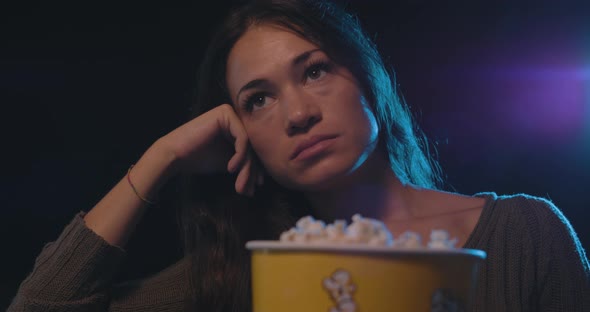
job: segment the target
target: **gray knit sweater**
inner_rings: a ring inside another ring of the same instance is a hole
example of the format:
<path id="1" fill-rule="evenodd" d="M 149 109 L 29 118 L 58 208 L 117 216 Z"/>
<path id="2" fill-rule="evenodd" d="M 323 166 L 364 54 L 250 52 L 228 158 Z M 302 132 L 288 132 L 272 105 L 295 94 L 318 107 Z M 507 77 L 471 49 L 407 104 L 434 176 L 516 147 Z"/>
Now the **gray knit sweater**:
<path id="1" fill-rule="evenodd" d="M 481 193 L 474 196 L 486 197 L 487 201 L 479 221 L 464 247 L 485 250 L 488 258 L 480 269 L 475 311 L 590 311 L 590 272 L 588 260 L 572 227 L 560 211 L 550 202 L 544 199 L 527 195 L 499 196 L 493 193 Z M 125 251 L 110 245 L 84 225 L 82 211 L 66 227 L 57 240 L 46 245 L 36 260 L 33 270 L 21 284 L 9 308 L 8 312 L 27 311 L 183 311 L 185 297 L 189 292 L 185 276 L 188 271 L 187 261 L 182 260 L 159 273 L 145 279 L 113 285 L 114 277 L 125 256 Z"/>

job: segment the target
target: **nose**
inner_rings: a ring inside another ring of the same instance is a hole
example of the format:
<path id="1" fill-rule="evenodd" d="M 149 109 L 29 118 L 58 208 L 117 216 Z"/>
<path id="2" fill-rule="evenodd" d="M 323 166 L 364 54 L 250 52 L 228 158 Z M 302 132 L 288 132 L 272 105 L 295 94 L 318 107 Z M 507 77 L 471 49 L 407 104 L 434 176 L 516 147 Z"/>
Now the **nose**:
<path id="1" fill-rule="evenodd" d="M 299 133 L 306 133 L 316 124 L 322 119 L 321 109 L 316 100 L 311 96 L 306 95 L 304 91 L 298 90 L 294 90 L 285 96 L 283 102 L 286 113 L 285 124 L 285 128 L 289 136 L 295 135 Z"/>

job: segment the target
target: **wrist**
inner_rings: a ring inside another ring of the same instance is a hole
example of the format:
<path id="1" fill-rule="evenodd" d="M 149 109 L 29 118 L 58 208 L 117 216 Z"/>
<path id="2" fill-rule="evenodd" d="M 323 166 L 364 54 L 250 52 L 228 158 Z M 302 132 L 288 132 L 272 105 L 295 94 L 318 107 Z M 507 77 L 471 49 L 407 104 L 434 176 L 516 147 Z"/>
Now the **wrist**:
<path id="1" fill-rule="evenodd" d="M 134 184 L 131 177 L 131 170 L 134 166 L 135 165 L 131 165 L 128 170 L 127 173 L 126 177 L 130 187 L 131 187 L 133 191 L 139 199 L 140 199 L 145 203 L 152 206 L 156 205 L 156 201 L 153 199 L 149 199 L 143 196 L 142 195 L 137 189 Z"/>
<path id="2" fill-rule="evenodd" d="M 160 144 L 156 142 L 147 150 L 133 166 L 131 174 L 135 189 L 146 198 L 156 198 L 161 187 L 172 177 L 177 173 L 176 167 L 176 159 L 173 154 L 168 152 Z"/>

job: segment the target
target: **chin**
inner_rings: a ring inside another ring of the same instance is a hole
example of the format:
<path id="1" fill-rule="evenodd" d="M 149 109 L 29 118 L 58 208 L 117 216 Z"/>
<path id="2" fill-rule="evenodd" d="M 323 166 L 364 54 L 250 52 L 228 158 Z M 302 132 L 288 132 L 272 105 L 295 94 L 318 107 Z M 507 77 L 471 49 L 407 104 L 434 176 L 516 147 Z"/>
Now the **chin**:
<path id="1" fill-rule="evenodd" d="M 354 174 L 362 164 L 358 157 L 353 160 L 345 161 L 344 159 L 328 161 L 324 161 L 302 171 L 298 172 L 296 176 L 292 177 L 286 177 L 282 179 L 277 179 L 279 183 L 288 188 L 300 191 L 324 191 L 341 187 L 352 182 Z"/>

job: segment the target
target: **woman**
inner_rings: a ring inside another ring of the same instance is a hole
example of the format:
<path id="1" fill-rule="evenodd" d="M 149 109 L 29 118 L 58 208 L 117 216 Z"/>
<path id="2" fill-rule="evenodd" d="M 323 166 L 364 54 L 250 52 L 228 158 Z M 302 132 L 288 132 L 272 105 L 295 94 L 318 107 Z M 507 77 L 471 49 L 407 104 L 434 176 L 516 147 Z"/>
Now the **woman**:
<path id="1" fill-rule="evenodd" d="M 214 37 L 200 69 L 193 119 L 156 141 L 107 195 L 92 209 L 75 217 L 56 241 L 45 246 L 31 274 L 21 285 L 9 311 L 49 310 L 170 311 L 242 311 L 250 309 L 249 259 L 243 243 L 252 239 L 275 239 L 299 217 L 310 213 L 323 220 L 348 219 L 354 212 L 383 221 L 395 236 L 409 229 L 426 236 L 432 228 L 445 228 L 457 239 L 459 246 L 486 250 L 488 258 L 480 272 L 475 311 L 587 311 L 590 307 L 589 272 L 587 259 L 571 226 L 555 206 L 546 200 L 525 195 L 507 196 L 485 193 L 470 196 L 438 190 L 440 179 L 436 164 L 429 159 L 426 146 L 405 105 L 396 94 L 395 85 L 373 44 L 368 40 L 353 17 L 331 3 L 317 1 L 274 0 L 250 2 L 231 13 Z M 185 258 L 163 271 L 146 279 L 111 285 L 124 254 L 123 248 L 145 209 L 152 205 L 161 187 L 180 174 L 183 178 L 181 225 L 185 234 Z"/>

